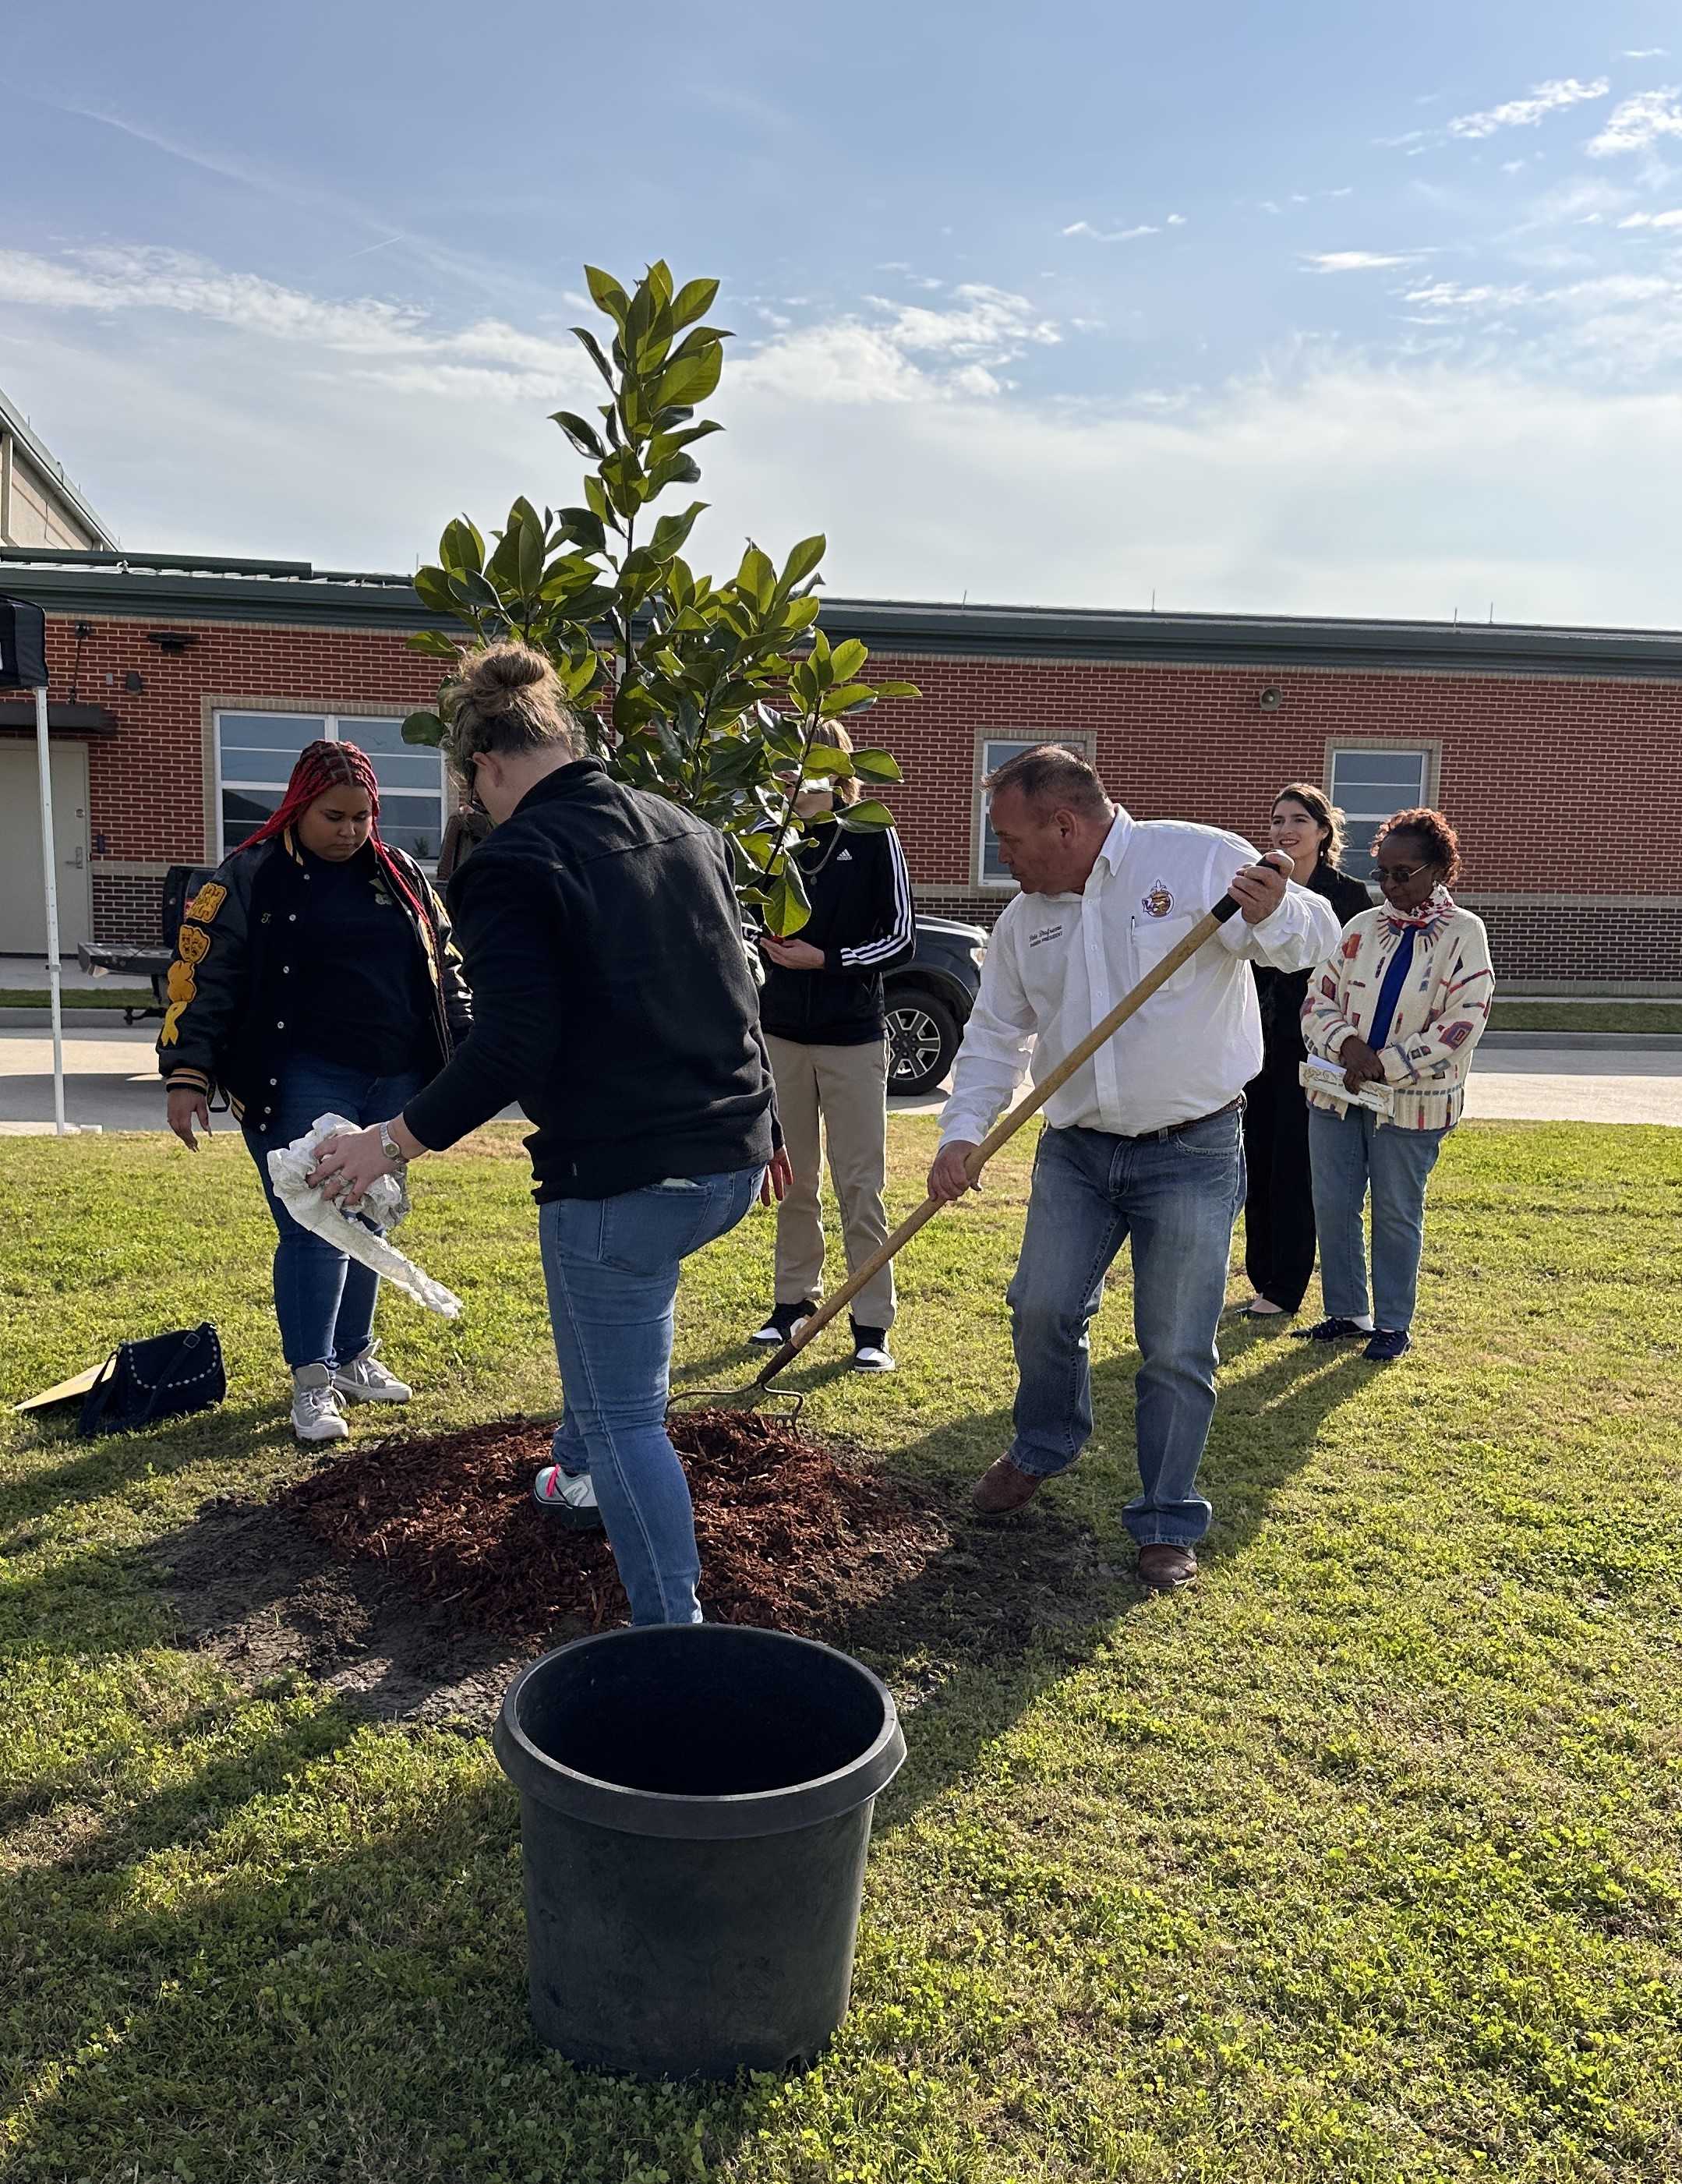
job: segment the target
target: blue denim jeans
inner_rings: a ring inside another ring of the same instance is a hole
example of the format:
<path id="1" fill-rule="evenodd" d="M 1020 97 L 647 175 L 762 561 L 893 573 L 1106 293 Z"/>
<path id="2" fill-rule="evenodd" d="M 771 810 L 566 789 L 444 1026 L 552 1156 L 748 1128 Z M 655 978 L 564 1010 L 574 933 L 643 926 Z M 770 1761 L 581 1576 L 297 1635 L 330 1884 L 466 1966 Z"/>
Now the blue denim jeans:
<path id="1" fill-rule="evenodd" d="M 564 1393 L 564 1421 L 554 1437 L 553 1457 L 568 1474 L 589 1474 L 636 1624 L 699 1622 L 699 1566 L 688 1482 L 665 1428 L 676 1295 L 682 1260 L 736 1227 L 755 1201 L 764 1169 L 754 1168 L 689 1179 L 671 1179 L 604 1200 L 554 1200 L 539 1207 L 539 1236 L 548 1298 Z"/>
<path id="2" fill-rule="evenodd" d="M 380 1078 L 312 1055 L 295 1052 L 285 1063 L 270 1130 L 263 1136 L 244 1131 L 278 1232 L 272 1273 L 275 1304 L 286 1363 L 293 1370 L 314 1364 L 342 1365 L 358 1355 L 370 1343 L 380 1283 L 378 1275 L 296 1222 L 273 1194 L 266 1166 L 267 1155 L 301 1136 L 319 1115 L 331 1112 L 365 1125 L 389 1120 L 422 1088 L 423 1077 L 413 1069 Z"/>
<path id="3" fill-rule="evenodd" d="M 1373 1110 L 1351 1106 L 1343 1116 L 1312 1107 L 1309 1120 L 1314 1209 L 1319 1241 L 1323 1294 L 1328 1315 L 1360 1319 L 1367 1311 L 1367 1263 L 1362 1230 L 1362 1204 L 1371 1189 L 1373 1314 L 1378 1328 L 1406 1332 L 1413 1317 L 1423 1245 L 1425 1190 L 1446 1131 L 1380 1127 Z"/>
<path id="4" fill-rule="evenodd" d="M 1137 1458 L 1142 1490 L 1124 1509 L 1124 1523 L 1137 1544 L 1192 1545 L 1206 1532 L 1212 1512 L 1195 1484 L 1215 1406 L 1216 1333 L 1223 1305 L 1234 1223 L 1245 1191 L 1240 1113 L 1232 1111 L 1171 1134 L 1131 1139 L 1078 1128 L 1045 1129 L 1039 1139 L 1021 1259 L 1008 1291 L 1019 1380 L 1010 1459 L 1026 1474 L 1046 1478 L 1073 1464 L 1093 1430 L 1088 1329 L 1102 1301 L 1104 1274 L 1129 1239 L 1134 1278 L 1134 1325 L 1141 1360 L 1135 1383 Z"/>

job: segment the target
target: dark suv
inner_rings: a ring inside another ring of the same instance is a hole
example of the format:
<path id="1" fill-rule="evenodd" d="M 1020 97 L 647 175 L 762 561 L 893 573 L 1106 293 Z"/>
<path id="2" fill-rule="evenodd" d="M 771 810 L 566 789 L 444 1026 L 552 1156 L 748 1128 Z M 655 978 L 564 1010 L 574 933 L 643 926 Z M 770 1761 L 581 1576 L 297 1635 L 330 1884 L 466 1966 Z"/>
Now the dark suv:
<path id="1" fill-rule="evenodd" d="M 950 920 L 917 916 L 915 951 L 911 960 L 884 977 L 889 1051 L 888 1092 L 896 1096 L 921 1095 L 938 1085 L 950 1071 L 977 991 L 988 937 L 984 928 Z"/>

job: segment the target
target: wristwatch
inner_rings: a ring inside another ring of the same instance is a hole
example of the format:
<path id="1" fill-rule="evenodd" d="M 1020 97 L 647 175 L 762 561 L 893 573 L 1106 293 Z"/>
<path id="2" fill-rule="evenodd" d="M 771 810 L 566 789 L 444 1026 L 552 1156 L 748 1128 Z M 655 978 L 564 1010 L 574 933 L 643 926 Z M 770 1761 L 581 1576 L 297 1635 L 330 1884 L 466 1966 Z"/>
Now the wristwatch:
<path id="1" fill-rule="evenodd" d="M 401 1151 L 392 1133 L 391 1122 L 386 1121 L 378 1125 L 380 1141 L 383 1155 L 397 1167 L 403 1167 L 407 1166 L 406 1157 Z"/>

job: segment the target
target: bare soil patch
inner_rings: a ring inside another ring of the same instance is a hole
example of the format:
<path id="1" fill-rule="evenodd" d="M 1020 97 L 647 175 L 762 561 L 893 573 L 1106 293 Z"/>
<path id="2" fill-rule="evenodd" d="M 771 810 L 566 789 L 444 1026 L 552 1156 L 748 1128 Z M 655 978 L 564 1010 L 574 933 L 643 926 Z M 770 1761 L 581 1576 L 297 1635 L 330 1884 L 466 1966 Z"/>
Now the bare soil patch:
<path id="1" fill-rule="evenodd" d="M 339 1451 L 265 1506 L 220 1500 L 155 1552 L 188 1633 L 248 1680 L 302 1667 L 355 1705 L 388 1718 L 487 1719 L 518 1663 L 535 1652 L 624 1620 L 628 1610 L 604 1537 L 569 1530 L 532 1500 L 531 1479 L 549 1455 L 550 1427 L 517 1417 L 446 1435 L 387 1439 Z M 1019 1652 L 1039 1632 L 1113 1613 L 1122 1573 L 1100 1563 L 1092 1537 L 1035 1505 L 1006 1521 L 957 1523 L 933 1489 L 894 1476 L 858 1450 L 804 1439 L 788 1421 L 750 1412 L 675 1411 L 669 1424 L 690 1477 L 702 1564 L 701 1599 L 709 1618 L 789 1630 L 860 1650 L 916 1702 L 919 1685 L 938 1686 L 962 1660 Z"/>

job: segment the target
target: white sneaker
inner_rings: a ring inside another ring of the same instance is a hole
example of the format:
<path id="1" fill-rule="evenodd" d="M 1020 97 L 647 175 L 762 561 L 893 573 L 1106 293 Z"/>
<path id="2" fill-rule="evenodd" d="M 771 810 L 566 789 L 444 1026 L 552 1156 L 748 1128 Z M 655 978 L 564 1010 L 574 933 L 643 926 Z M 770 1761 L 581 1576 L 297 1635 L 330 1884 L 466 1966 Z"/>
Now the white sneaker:
<path id="1" fill-rule="evenodd" d="M 302 1368 L 294 1373 L 291 1418 L 297 1439 L 304 1443 L 319 1443 L 348 1437 L 349 1428 L 339 1407 L 336 1391 L 326 1366 L 318 1365 Z"/>
<path id="2" fill-rule="evenodd" d="M 891 1373 L 896 1369 L 896 1363 L 888 1347 L 886 1329 L 861 1327 L 854 1323 L 853 1330 L 855 1346 L 853 1369 L 857 1372 L 877 1373 Z"/>
<path id="3" fill-rule="evenodd" d="M 533 1482 L 533 1496 L 542 1508 L 558 1517 L 568 1528 L 578 1530 L 599 1530 L 604 1529 L 594 1486 L 588 1472 L 570 1475 L 558 1465 L 552 1464 L 541 1468 Z"/>
<path id="4" fill-rule="evenodd" d="M 413 1390 L 388 1372 L 376 1357 L 381 1344 L 376 1340 L 354 1358 L 332 1370 L 333 1388 L 352 1400 L 405 1403 L 411 1400 Z"/>

